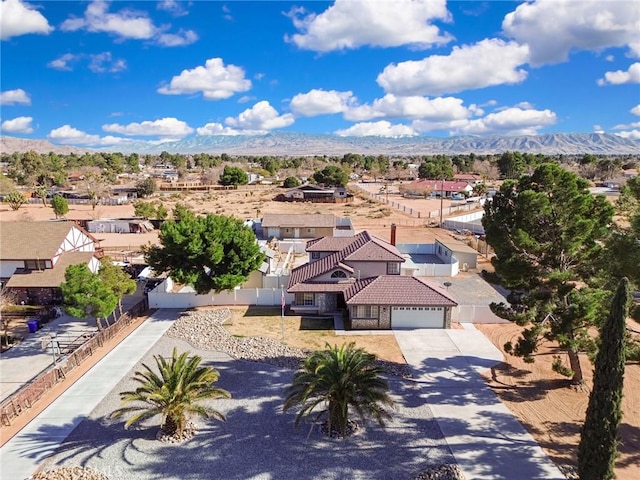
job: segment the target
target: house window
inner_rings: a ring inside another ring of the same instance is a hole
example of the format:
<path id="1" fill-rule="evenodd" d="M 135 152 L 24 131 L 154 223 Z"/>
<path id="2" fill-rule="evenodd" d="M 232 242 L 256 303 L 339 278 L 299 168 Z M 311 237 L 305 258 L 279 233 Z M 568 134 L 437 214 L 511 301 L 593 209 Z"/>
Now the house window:
<path id="1" fill-rule="evenodd" d="M 311 258 L 314 259 L 320 259 L 320 252 L 312 252 L 311 254 Z"/>
<path id="2" fill-rule="evenodd" d="M 295 301 L 296 305 L 301 306 L 313 306 L 314 304 L 314 294 L 312 293 L 308 293 L 304 292 L 306 293 L 296 293 L 295 297 Z"/>
<path id="3" fill-rule="evenodd" d="M 400 274 L 400 263 L 396 262 L 391 262 L 387 263 L 387 274 L 390 275 L 396 275 Z"/>
<path id="4" fill-rule="evenodd" d="M 43 270 L 47 268 L 51 268 L 51 263 L 50 261 L 40 260 L 25 260 L 25 269 L 30 270 Z"/>
<path id="5" fill-rule="evenodd" d="M 378 318 L 378 306 L 374 305 L 357 305 L 357 311 L 356 316 L 359 318 Z"/>
<path id="6" fill-rule="evenodd" d="M 315 232 L 315 228 L 307 228 L 307 233 L 311 234 Z"/>
<path id="7" fill-rule="evenodd" d="M 345 272 L 340 270 L 336 270 L 331 274 L 331 278 L 347 278 L 347 276 Z"/>

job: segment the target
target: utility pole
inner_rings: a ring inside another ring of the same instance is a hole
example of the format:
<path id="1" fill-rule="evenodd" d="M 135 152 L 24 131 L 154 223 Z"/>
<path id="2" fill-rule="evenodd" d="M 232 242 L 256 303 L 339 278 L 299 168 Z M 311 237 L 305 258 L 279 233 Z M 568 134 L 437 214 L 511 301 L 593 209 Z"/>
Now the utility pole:
<path id="1" fill-rule="evenodd" d="M 440 228 L 442 228 L 443 222 L 443 208 L 444 188 L 444 177 L 441 181 L 441 185 L 440 200 L 441 200 L 440 205 Z"/>

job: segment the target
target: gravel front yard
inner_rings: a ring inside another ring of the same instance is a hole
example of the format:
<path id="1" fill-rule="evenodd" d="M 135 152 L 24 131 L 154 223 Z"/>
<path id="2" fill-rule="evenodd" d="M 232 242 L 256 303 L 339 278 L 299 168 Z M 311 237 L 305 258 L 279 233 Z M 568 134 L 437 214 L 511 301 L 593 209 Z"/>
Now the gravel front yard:
<path id="1" fill-rule="evenodd" d="M 263 363 L 236 360 L 225 354 L 196 348 L 183 340 L 165 335 L 130 373 L 73 432 L 62 445 L 57 454 L 45 462 L 43 469 L 77 465 L 89 467 L 113 480 L 268 479 L 410 479 L 430 466 L 455 462 L 429 409 L 420 397 L 419 388 L 409 380 L 390 376 L 393 395 L 397 402 L 397 411 L 385 430 L 370 422 L 352 437 L 344 440 L 329 439 L 308 424 L 293 428 L 295 412 L 282 413 L 283 394 L 291 379 L 293 370 Z M 120 405 L 118 392 L 135 387 L 130 377 L 142 362 L 152 366 L 154 353 L 169 357 L 174 346 L 180 351 L 186 350 L 203 357 L 205 365 L 211 365 L 221 372 L 219 386 L 233 393 L 231 400 L 213 400 L 212 405 L 227 416 L 227 422 L 197 420 L 198 432 L 194 438 L 180 445 L 167 445 L 156 440 L 157 422 L 151 422 L 126 430 L 122 427 L 125 420 L 109 420 L 108 415 Z M 37 440 L 45 445 L 56 432 L 40 431 Z M 421 478 L 453 479 L 457 477 L 447 475 Z"/>

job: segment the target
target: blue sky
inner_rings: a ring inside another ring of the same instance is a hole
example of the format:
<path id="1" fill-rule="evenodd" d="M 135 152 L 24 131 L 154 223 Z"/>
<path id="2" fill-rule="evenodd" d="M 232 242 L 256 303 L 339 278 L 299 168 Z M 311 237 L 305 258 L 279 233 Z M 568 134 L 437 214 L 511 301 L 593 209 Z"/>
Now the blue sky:
<path id="1" fill-rule="evenodd" d="M 510 135 L 558 132 L 605 132 L 640 140 L 640 2 L 607 0 L 536 0 L 531 2 L 415 0 L 338 0 L 334 2 L 226 1 L 46 1 L 2 0 L 0 12 L 1 58 L 1 126 L 3 135 L 50 140 L 54 143 L 91 147 L 117 146 L 135 141 L 160 142 L 200 135 L 259 134 L 280 131 L 356 136 L 399 136 Z"/>

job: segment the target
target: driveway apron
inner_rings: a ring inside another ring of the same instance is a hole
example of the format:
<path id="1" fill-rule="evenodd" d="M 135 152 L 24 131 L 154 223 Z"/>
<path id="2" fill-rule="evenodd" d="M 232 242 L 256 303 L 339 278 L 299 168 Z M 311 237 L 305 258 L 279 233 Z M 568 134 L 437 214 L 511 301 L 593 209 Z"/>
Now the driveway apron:
<path id="1" fill-rule="evenodd" d="M 430 407 L 460 468 L 468 480 L 565 480 L 565 477 L 509 410 L 486 384 L 480 374 L 503 360 L 502 354 L 483 334 L 470 324 L 463 324 L 464 330 L 419 329 L 415 330 L 394 330 L 394 334 L 409 366 L 413 369 L 415 380 L 422 388 L 421 396 Z"/>

